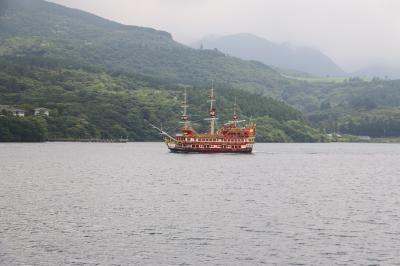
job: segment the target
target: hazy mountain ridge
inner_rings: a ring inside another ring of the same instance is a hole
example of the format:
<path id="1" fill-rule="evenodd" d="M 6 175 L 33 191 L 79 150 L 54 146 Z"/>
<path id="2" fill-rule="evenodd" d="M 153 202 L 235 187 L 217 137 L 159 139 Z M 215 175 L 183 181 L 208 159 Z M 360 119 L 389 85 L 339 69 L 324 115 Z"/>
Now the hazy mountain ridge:
<path id="1" fill-rule="evenodd" d="M 274 43 L 263 38 L 247 33 L 242 33 L 224 36 L 219 36 L 213 35 L 200 40 L 190 45 L 195 48 L 212 49 L 216 48 L 224 53 L 244 59 L 249 60 L 256 60 L 273 66 L 301 71 L 320 76 L 346 76 L 346 73 L 339 67 L 327 56 L 315 49 L 307 47 L 295 46 L 287 43 L 281 44 Z"/>

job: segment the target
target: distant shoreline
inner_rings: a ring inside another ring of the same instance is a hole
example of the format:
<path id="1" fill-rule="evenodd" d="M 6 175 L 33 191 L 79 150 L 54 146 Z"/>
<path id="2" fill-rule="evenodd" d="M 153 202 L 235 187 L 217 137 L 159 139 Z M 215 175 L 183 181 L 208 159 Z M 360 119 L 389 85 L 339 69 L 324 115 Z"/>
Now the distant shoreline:
<path id="1" fill-rule="evenodd" d="M 93 139 L 50 139 L 52 140 L 40 141 L 33 141 L 29 142 L 25 141 L 18 141 L 0 142 L 0 143 L 52 143 L 56 142 L 75 143 L 133 143 L 162 143 L 162 141 L 132 141 L 123 139 L 121 140 L 117 140 L 109 139 L 111 140 Z M 256 145 L 259 144 L 319 144 L 342 143 L 350 143 L 357 144 L 355 143 L 376 144 L 400 144 L 400 138 L 377 138 L 375 139 L 367 140 L 363 140 L 355 141 L 357 140 L 347 141 L 342 141 L 320 142 L 257 142 Z"/>
<path id="2" fill-rule="evenodd" d="M 76 139 L 62 138 L 59 138 L 55 139 L 48 139 L 47 142 L 85 142 L 102 143 L 125 143 L 129 141 L 128 139 Z"/>

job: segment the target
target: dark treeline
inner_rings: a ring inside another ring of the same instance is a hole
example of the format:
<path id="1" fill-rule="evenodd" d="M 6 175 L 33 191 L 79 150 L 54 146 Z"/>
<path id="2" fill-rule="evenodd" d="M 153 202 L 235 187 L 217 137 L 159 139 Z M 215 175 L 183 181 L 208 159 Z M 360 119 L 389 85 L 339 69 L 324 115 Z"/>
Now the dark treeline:
<path id="1" fill-rule="evenodd" d="M 32 142 L 45 141 L 47 138 L 47 126 L 46 122 L 43 118 L 31 117 L 16 117 L 8 115 L 0 115 L 0 142 Z"/>

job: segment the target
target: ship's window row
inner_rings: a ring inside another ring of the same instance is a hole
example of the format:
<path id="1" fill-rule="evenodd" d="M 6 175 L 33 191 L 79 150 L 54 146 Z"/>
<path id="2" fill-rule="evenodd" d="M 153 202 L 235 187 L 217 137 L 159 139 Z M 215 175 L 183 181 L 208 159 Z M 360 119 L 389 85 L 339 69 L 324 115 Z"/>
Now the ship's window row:
<path id="1" fill-rule="evenodd" d="M 227 133 L 230 135 L 235 136 L 243 136 L 244 134 L 245 133 L 237 132 L 236 132 Z"/>
<path id="2" fill-rule="evenodd" d="M 240 145 L 207 145 L 183 144 L 179 144 L 176 146 L 180 147 L 191 148 L 235 148 L 237 149 L 242 148 L 242 146 Z M 245 147 L 247 146 L 243 146 L 243 149 Z"/>
<path id="3" fill-rule="evenodd" d="M 211 142 L 239 142 L 254 141 L 254 138 L 244 139 L 210 139 L 203 138 L 205 139 L 199 138 L 178 138 L 179 141 L 198 141 L 202 142 L 206 141 Z"/>

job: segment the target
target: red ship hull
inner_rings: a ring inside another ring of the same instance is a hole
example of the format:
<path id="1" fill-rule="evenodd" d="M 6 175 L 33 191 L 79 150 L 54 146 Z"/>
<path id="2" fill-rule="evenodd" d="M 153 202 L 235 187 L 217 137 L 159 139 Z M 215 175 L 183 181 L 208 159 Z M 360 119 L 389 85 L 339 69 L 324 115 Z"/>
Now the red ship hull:
<path id="1" fill-rule="evenodd" d="M 248 153 L 248 154 L 252 153 L 252 148 L 238 149 L 214 149 L 188 148 L 169 148 L 170 151 L 174 153 Z"/>

